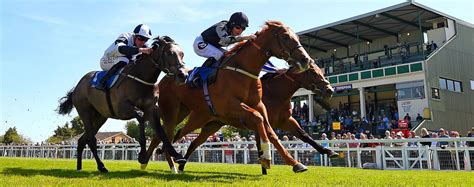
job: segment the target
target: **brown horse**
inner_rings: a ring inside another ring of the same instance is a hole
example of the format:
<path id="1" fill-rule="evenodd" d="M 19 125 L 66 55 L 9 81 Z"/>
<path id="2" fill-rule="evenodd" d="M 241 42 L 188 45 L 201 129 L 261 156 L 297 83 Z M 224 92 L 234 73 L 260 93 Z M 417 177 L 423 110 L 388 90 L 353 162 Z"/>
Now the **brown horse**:
<path id="1" fill-rule="evenodd" d="M 331 157 L 337 157 L 338 154 L 328 149 L 324 148 L 316 142 L 301 128 L 297 122 L 291 115 L 291 107 L 290 100 L 294 93 L 300 88 L 304 88 L 313 92 L 325 98 L 329 98 L 333 92 L 333 90 L 329 83 L 324 77 L 322 71 L 314 64 L 310 64 L 310 69 L 300 74 L 295 74 L 291 70 L 279 75 L 268 73 L 261 78 L 263 89 L 263 96 L 262 100 L 268 110 L 269 117 L 269 121 L 273 128 L 278 128 L 289 132 L 293 135 L 305 142 L 311 144 L 319 153 L 327 154 Z M 201 132 L 197 138 L 191 143 L 185 155 L 185 159 L 188 159 L 197 147 L 206 141 L 208 137 L 218 131 L 224 124 L 218 121 L 212 121 L 202 127 Z M 161 95 L 160 98 L 165 100 L 172 99 L 167 97 L 174 97 L 172 92 L 166 92 Z M 157 146 L 153 140 L 148 150 L 153 150 Z M 179 170 L 183 172 L 185 164 L 179 165 Z M 174 137 L 175 140 L 179 140 L 182 137 Z M 267 172 L 263 170 L 264 174 Z M 323 104 L 325 107 L 327 104 Z"/>
<path id="2" fill-rule="evenodd" d="M 157 135 L 163 140 L 165 149 L 170 154 L 175 158 L 177 162 L 185 162 L 181 154 L 177 153 L 171 144 L 160 124 L 159 109 L 156 105 L 157 99 L 154 95 L 154 85 L 161 71 L 164 71 L 167 75 L 172 76 L 179 82 L 183 82 L 186 76 L 184 69 L 183 56 L 182 49 L 170 38 L 166 36 L 159 38 L 155 38 L 153 45 L 153 53 L 149 55 L 141 55 L 134 64 L 128 64 L 120 76 L 116 85 L 109 90 L 112 110 L 108 107 L 106 92 L 90 87 L 90 82 L 95 72 L 90 72 L 83 76 L 75 88 L 68 92 L 66 96 L 61 98 L 57 113 L 65 115 L 70 113 L 73 107 L 75 107 L 84 124 L 84 128 L 85 132 L 78 141 L 77 156 L 77 170 L 82 170 L 82 153 L 86 144 L 88 144 L 95 158 L 99 171 L 104 172 L 109 172 L 99 158 L 97 152 L 97 144 L 95 136 L 98 131 L 108 118 L 127 120 L 135 118 L 139 121 L 141 130 L 139 141 L 141 148 L 141 162 L 145 162 L 143 158 L 146 153 L 146 144 L 144 134 L 144 125 L 145 121 L 149 121 L 152 125 Z"/>
<path id="3" fill-rule="evenodd" d="M 294 93 L 300 88 L 304 88 L 313 92 L 326 98 L 330 97 L 333 92 L 333 89 L 323 75 L 322 72 L 316 65 L 310 64 L 311 69 L 299 74 L 291 73 L 291 70 L 279 75 L 273 74 L 267 74 L 261 78 L 263 89 L 263 102 L 268 109 L 269 121 L 273 128 L 277 128 L 283 130 L 288 131 L 293 135 L 305 142 L 313 146 L 319 153 L 327 154 L 331 157 L 337 157 L 338 154 L 328 149 L 324 148 L 310 137 L 300 126 L 291 114 L 291 105 L 290 101 Z M 196 139 L 192 141 L 185 155 L 185 159 L 188 159 L 198 146 L 205 142 L 208 138 L 220 129 L 224 124 L 218 121 L 212 121 L 205 125 Z M 167 92 L 160 96 L 164 99 L 172 93 Z M 179 166 L 180 171 L 184 171 L 184 164 Z M 149 146 L 149 149 L 153 149 L 154 147 Z M 182 137 L 175 137 L 175 139 L 179 139 Z"/>
<path id="4" fill-rule="evenodd" d="M 301 45 L 296 34 L 282 23 L 277 21 L 268 21 L 261 31 L 257 33 L 257 40 L 243 43 L 234 55 L 224 60 L 230 62 L 219 68 L 216 81 L 209 86 L 209 92 L 217 115 L 210 114 L 201 89 L 193 89 L 185 85 L 178 85 L 165 78 L 160 81 L 159 86 L 160 93 L 159 106 L 163 109 L 162 118 L 168 135 L 171 140 L 173 131 L 177 124 L 185 118 L 189 111 L 189 117 L 185 125 L 176 136 L 181 137 L 196 129 L 200 128 L 211 121 L 219 121 L 239 127 L 244 127 L 257 131 L 262 139 L 256 141 L 261 145 L 263 152 L 260 157 L 263 168 L 269 168 L 271 159 L 269 145 L 270 140 L 285 160 L 287 164 L 292 166 L 295 172 L 307 171 L 306 167 L 292 158 L 288 152 L 278 140 L 276 135 L 268 122 L 267 112 L 264 104 L 261 99 L 262 95 L 262 85 L 257 76 L 265 63 L 272 56 L 286 60 L 293 65 L 298 65 L 291 70 L 300 73 L 308 69 L 309 64 L 314 62 Z M 165 89 L 167 93 L 173 93 L 170 97 L 161 97 Z M 172 165 L 171 170 L 176 170 L 172 161 L 167 154 L 168 162 Z M 148 149 L 148 156 L 154 150 Z"/>

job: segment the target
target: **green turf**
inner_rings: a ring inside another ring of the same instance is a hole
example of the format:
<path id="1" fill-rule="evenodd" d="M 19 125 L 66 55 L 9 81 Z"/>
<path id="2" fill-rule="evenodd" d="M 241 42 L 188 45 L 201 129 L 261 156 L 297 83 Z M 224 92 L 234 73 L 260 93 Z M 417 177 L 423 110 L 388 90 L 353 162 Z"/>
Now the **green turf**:
<path id="1" fill-rule="evenodd" d="M 261 176 L 260 165 L 188 163 L 185 174 L 171 174 L 166 162 L 151 162 L 146 171 L 140 171 L 138 161 L 103 161 L 110 172 L 106 174 L 98 173 L 94 160 L 83 160 L 83 171 L 75 171 L 76 164 L 75 160 L 51 159 L 0 158 L 0 169 L 2 173 L 0 180 L 0 186 L 12 186 L 25 185 L 42 186 L 46 185 L 61 186 L 69 185 L 90 186 L 141 186 L 145 185 L 164 186 L 223 186 L 227 185 L 246 186 L 474 186 L 474 172 L 458 171 L 424 171 L 414 170 L 408 171 L 400 170 L 394 171 L 374 170 L 334 167 L 315 167 L 311 166 L 307 172 L 295 174 L 290 166 L 272 166 L 267 176 Z"/>

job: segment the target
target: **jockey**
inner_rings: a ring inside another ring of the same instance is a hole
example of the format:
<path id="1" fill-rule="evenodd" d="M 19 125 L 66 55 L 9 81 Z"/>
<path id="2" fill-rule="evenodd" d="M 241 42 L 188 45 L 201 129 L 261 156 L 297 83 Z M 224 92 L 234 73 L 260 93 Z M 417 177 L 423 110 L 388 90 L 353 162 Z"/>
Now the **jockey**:
<path id="1" fill-rule="evenodd" d="M 240 12 L 233 13 L 228 21 L 226 20 L 219 22 L 210 27 L 201 33 L 195 40 L 193 46 L 194 50 L 196 54 L 202 57 L 209 58 L 204 62 L 203 66 L 210 66 L 221 60 L 226 50 L 222 48 L 241 41 L 246 40 L 252 40 L 256 39 L 256 36 L 252 34 L 247 36 L 241 36 L 242 32 L 248 27 L 249 21 L 247 17 L 244 13 Z M 276 67 L 268 61 L 263 68 L 262 71 L 274 73 L 277 72 Z"/>
<path id="2" fill-rule="evenodd" d="M 148 25 L 140 24 L 130 33 L 124 33 L 119 36 L 105 51 L 103 56 L 100 61 L 100 65 L 103 70 L 108 71 L 101 81 L 97 87 L 99 89 L 104 89 L 106 83 L 111 76 L 115 74 L 118 70 L 122 68 L 130 62 L 134 61 L 138 55 L 143 53 L 148 54 L 152 53 L 152 49 L 147 47 L 146 43 L 152 36 L 151 30 Z"/>

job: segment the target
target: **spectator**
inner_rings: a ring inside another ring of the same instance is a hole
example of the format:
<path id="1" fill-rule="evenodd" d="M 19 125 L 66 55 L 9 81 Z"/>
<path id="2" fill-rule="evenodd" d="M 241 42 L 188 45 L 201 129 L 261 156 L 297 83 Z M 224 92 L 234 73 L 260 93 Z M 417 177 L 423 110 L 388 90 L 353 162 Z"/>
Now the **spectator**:
<path id="1" fill-rule="evenodd" d="M 427 54 L 430 54 L 432 50 L 432 47 L 429 43 L 429 41 L 426 45 Z"/>
<path id="2" fill-rule="evenodd" d="M 355 65 L 358 66 L 359 62 L 359 57 L 358 53 L 355 53 L 353 57 Z"/>
<path id="3" fill-rule="evenodd" d="M 388 59 L 391 59 L 392 58 L 390 48 L 389 50 L 388 45 L 384 45 L 383 48 L 384 46 L 385 57 L 386 55 Z"/>
<path id="4" fill-rule="evenodd" d="M 355 142 L 351 143 L 349 143 L 349 146 L 350 148 L 354 148 L 359 147 L 359 143 Z M 347 133 L 350 134 L 350 140 L 358 140 L 355 138 L 355 134 L 353 134 Z"/>
<path id="5" fill-rule="evenodd" d="M 414 131 L 410 131 L 409 134 L 408 138 L 411 139 L 418 138 L 420 137 L 416 137 L 416 135 Z M 408 142 L 408 146 L 411 147 L 415 147 L 416 145 L 416 143 L 414 142 Z"/>
<path id="6" fill-rule="evenodd" d="M 404 120 L 408 122 L 408 128 L 411 129 L 412 127 L 411 122 L 411 118 L 409 114 L 407 113 L 404 118 Z"/>
<path id="7" fill-rule="evenodd" d="M 416 121 L 420 122 L 423 121 L 423 117 L 418 113 L 416 119 Z"/>
<path id="8" fill-rule="evenodd" d="M 434 51 L 436 50 L 438 46 L 436 45 L 438 44 L 434 43 L 434 41 L 431 41 L 431 50 Z"/>
<path id="9" fill-rule="evenodd" d="M 390 131 L 386 130 L 388 131 L 385 131 L 385 138 L 383 139 L 393 139 L 391 136 L 391 135 Z M 390 143 L 386 143 L 383 145 L 388 146 L 390 146 L 391 148 L 392 144 Z"/>
<path id="10" fill-rule="evenodd" d="M 449 135 L 447 135 L 446 131 L 442 128 L 440 128 L 439 133 L 439 138 L 450 138 Z M 450 144 L 447 142 L 438 142 L 438 145 L 436 145 L 444 149 L 445 148 Z"/>
<path id="11" fill-rule="evenodd" d="M 421 131 L 421 138 L 431 138 L 426 128 L 422 128 Z M 423 146 L 431 146 L 431 142 L 421 142 L 419 143 Z"/>
<path id="12" fill-rule="evenodd" d="M 328 140 L 326 133 L 322 133 L 321 138 L 321 140 Z M 325 148 L 328 148 L 329 147 L 329 143 L 321 143 L 321 146 Z"/>
<path id="13" fill-rule="evenodd" d="M 455 141 L 457 142 L 453 142 L 449 143 L 451 144 L 451 147 L 461 147 L 463 146 L 462 141 Z M 449 137 L 454 138 L 460 138 L 460 136 L 458 132 L 456 131 L 451 131 L 451 136 Z"/>
<path id="14" fill-rule="evenodd" d="M 438 138 L 438 133 L 434 132 L 432 133 L 431 134 L 431 138 Z M 431 147 L 436 147 L 438 144 L 438 142 L 436 141 L 432 142 L 431 143 Z"/>
<path id="15" fill-rule="evenodd" d="M 467 135 L 467 137 L 474 137 L 474 127 L 472 127 L 471 130 Z M 474 147 L 474 141 L 467 141 L 466 144 L 468 147 Z"/>
<path id="16" fill-rule="evenodd" d="M 393 146 L 400 147 L 405 147 L 407 146 L 407 142 L 397 142 L 393 144 L 395 145 Z M 394 139 L 404 139 L 403 135 L 404 134 L 400 131 L 396 133 L 396 138 Z"/>
<path id="17" fill-rule="evenodd" d="M 225 157 L 225 162 L 228 163 L 233 163 L 233 151 L 229 148 L 229 144 L 223 144 L 224 151 Z M 227 140 L 228 143 L 231 140 Z"/>
<path id="18" fill-rule="evenodd" d="M 405 118 L 404 116 L 404 120 L 408 121 L 409 123 L 411 121 L 411 117 L 410 117 L 409 113 L 406 113 Z"/>
<path id="19" fill-rule="evenodd" d="M 361 133 L 360 136 L 360 140 L 367 140 L 367 135 L 363 133 Z M 360 146 L 362 148 L 369 147 L 369 144 L 367 143 L 361 143 Z"/>

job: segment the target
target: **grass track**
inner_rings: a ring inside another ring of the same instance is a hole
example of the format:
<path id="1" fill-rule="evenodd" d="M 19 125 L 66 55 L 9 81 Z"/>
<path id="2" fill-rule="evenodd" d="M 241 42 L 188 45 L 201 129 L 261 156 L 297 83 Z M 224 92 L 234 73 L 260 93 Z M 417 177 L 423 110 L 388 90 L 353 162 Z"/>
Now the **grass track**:
<path id="1" fill-rule="evenodd" d="M 0 159 L 0 186 L 16 186 L 20 185 L 37 186 L 64 186 L 68 185 L 83 186 L 171 186 L 224 186 L 228 185 L 237 186 L 474 186 L 474 172 L 458 171 L 421 171 L 417 170 L 405 171 L 367 170 L 350 168 L 330 167 L 315 167 L 311 166 L 307 172 L 297 174 L 293 173 L 290 166 L 272 166 L 267 176 L 261 176 L 260 165 L 224 164 L 196 163 L 188 163 L 185 174 L 171 174 L 166 162 L 156 162 L 150 163 L 146 171 L 140 171 L 138 161 L 103 161 L 110 172 L 106 174 L 98 173 L 94 160 L 83 160 L 83 171 L 75 171 L 76 164 L 75 160 L 49 159 L 1 158 Z"/>

